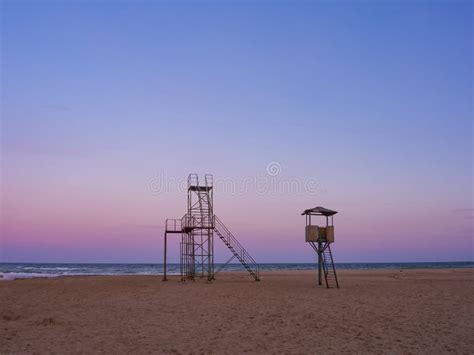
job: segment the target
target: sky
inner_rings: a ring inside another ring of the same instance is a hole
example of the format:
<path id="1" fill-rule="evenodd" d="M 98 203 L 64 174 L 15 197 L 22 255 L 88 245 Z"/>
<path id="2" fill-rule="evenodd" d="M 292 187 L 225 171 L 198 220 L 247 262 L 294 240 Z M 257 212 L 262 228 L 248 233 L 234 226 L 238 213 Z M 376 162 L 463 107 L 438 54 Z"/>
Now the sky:
<path id="1" fill-rule="evenodd" d="M 186 178 L 189 173 L 214 174 L 214 211 L 258 262 L 314 262 L 314 251 L 304 243 L 304 210 L 318 205 L 337 210 L 333 251 L 336 262 L 473 261 L 473 5 L 471 1 L 340 1 L 171 1 L 41 0 L 1 1 L 1 217 L 0 262 L 162 262 L 164 219 L 182 217 L 186 211 Z M 177 261 L 178 241 L 174 236 L 170 242 L 171 261 Z M 219 245 L 215 261 L 226 261 L 230 254 Z"/>

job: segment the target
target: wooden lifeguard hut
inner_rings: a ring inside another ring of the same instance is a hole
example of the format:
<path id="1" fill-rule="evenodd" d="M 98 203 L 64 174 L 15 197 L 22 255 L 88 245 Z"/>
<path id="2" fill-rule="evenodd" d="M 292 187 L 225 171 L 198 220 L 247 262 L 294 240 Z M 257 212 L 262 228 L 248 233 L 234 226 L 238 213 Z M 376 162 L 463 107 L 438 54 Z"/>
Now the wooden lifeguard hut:
<path id="1" fill-rule="evenodd" d="M 339 288 L 339 285 L 330 245 L 334 242 L 334 233 L 333 216 L 338 212 L 320 206 L 306 210 L 301 214 L 306 216 L 305 241 L 310 244 L 317 254 L 318 258 L 318 284 L 322 286 L 322 276 L 324 275 L 326 286 L 328 288 L 334 287 Z M 320 217 L 325 218 L 325 222 L 326 226 L 321 226 L 312 224 L 312 217 Z"/>

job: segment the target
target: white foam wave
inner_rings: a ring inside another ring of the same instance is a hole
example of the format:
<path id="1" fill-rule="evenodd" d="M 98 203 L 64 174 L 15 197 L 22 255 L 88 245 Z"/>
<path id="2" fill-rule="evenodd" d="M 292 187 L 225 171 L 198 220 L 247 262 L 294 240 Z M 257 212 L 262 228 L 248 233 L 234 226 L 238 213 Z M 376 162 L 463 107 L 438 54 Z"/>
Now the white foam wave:
<path id="1" fill-rule="evenodd" d="M 22 273 L 9 272 L 5 273 L 0 273 L 0 281 L 5 281 L 18 279 L 22 279 L 37 278 L 44 277 L 48 278 L 60 276 L 59 274 L 53 274 L 33 273 Z"/>

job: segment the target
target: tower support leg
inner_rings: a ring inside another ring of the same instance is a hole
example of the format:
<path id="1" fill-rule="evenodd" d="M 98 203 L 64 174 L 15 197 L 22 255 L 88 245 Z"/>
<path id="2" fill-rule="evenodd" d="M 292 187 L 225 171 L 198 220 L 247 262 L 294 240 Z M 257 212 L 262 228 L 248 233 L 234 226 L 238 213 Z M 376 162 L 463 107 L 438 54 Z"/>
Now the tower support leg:
<path id="1" fill-rule="evenodd" d="M 317 252 L 318 256 L 318 285 L 322 285 L 322 266 L 323 268 L 322 261 L 322 244 L 319 240 L 318 243 L 318 248 Z"/>
<path id="2" fill-rule="evenodd" d="M 163 264 L 164 268 L 164 274 L 163 281 L 167 281 L 167 234 L 165 231 L 164 236 L 164 260 Z"/>
<path id="3" fill-rule="evenodd" d="M 208 258 L 207 262 L 208 262 L 207 268 L 208 270 L 208 281 L 210 281 L 214 280 L 214 267 L 213 256 L 214 252 L 213 248 L 213 234 L 211 230 L 208 230 L 207 250 Z"/>

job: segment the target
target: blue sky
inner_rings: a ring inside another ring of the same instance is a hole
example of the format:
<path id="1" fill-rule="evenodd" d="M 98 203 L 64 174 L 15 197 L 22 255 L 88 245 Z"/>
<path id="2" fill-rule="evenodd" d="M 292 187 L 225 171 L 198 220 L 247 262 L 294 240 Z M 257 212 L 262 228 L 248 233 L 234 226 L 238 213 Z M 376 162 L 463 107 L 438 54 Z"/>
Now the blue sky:
<path id="1" fill-rule="evenodd" d="M 317 194 L 258 194 L 252 190 L 234 197 L 216 192 L 216 212 L 262 261 L 308 261 L 312 256 L 302 241 L 303 223 L 297 212 L 320 204 L 340 211 L 336 251 L 341 261 L 427 261 L 472 259 L 472 162 L 473 158 L 472 97 L 472 2 L 468 1 L 136 1 L 88 1 L 2 1 L 2 259 L 13 261 L 151 261 L 161 254 L 161 226 L 165 217 L 181 217 L 185 208 L 185 195 L 175 190 L 156 195 L 145 189 L 150 180 L 160 172 L 167 178 L 181 178 L 192 172 L 212 172 L 216 177 L 242 179 L 265 173 L 268 162 L 278 162 L 283 169 L 279 178 L 293 178 L 299 181 L 318 180 Z M 368 249 L 355 257 L 353 249 L 362 240 Z M 265 247 L 269 238 L 276 238 L 274 253 Z"/>

